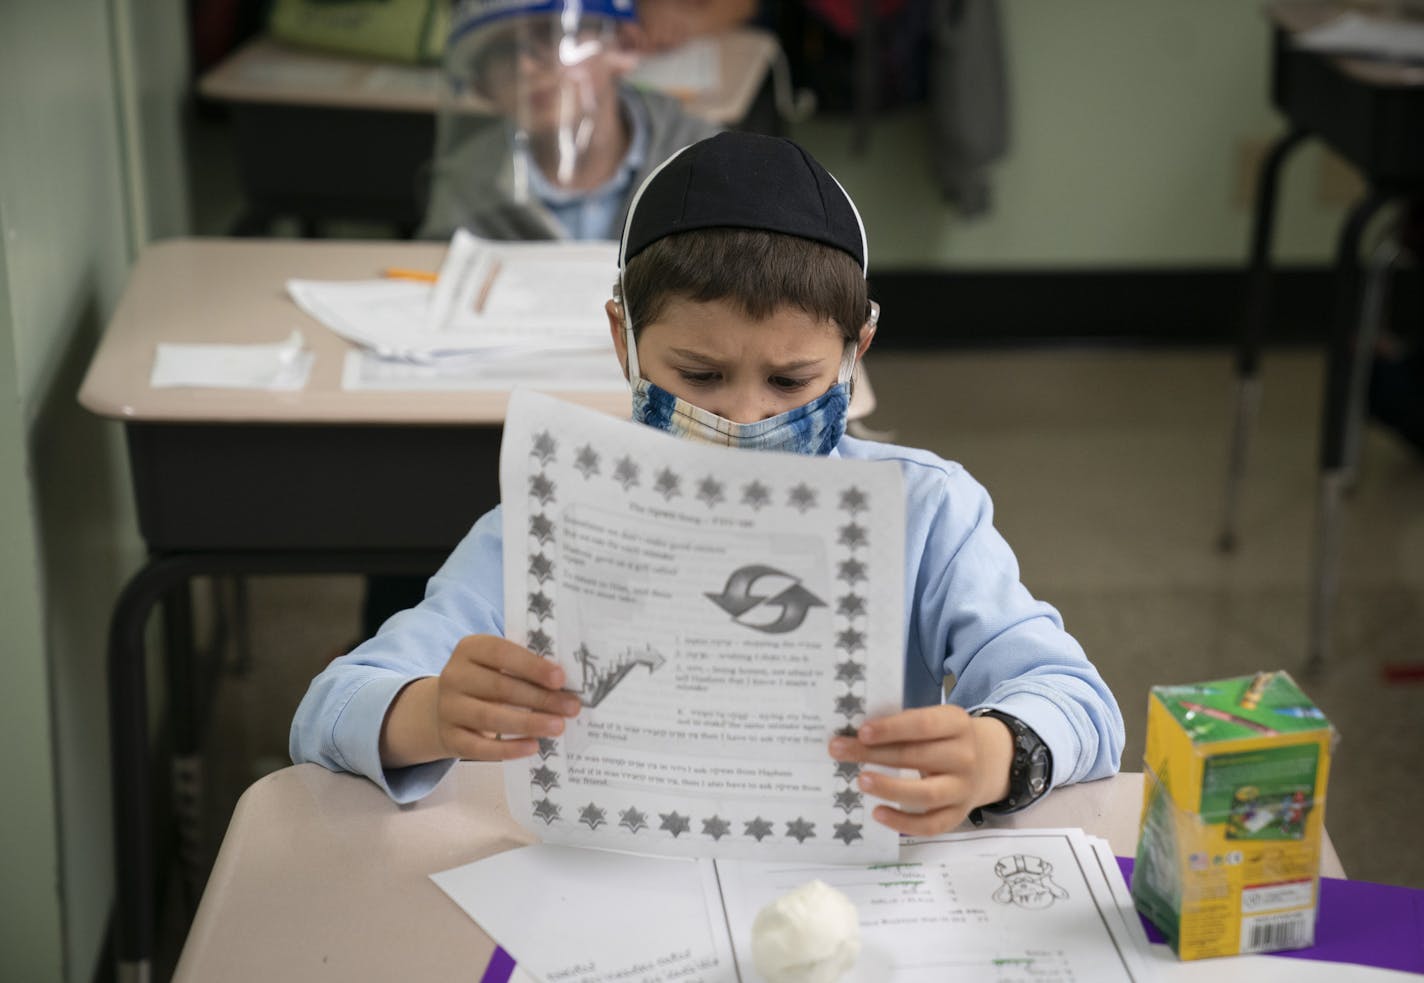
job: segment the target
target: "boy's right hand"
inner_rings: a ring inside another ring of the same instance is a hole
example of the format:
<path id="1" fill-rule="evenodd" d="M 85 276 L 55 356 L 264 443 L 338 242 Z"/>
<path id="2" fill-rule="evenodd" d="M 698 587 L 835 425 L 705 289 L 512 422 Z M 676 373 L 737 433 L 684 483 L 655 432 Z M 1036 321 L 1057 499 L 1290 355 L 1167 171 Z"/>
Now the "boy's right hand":
<path id="1" fill-rule="evenodd" d="M 399 767 L 447 758 L 494 761 L 525 757 L 538 751 L 537 737 L 555 737 L 563 732 L 565 718 L 576 716 L 582 706 L 577 696 L 562 691 L 566 674 L 557 664 L 501 637 L 473 634 L 460 640 L 439 676 L 416 679 L 398 693 L 387 714 L 380 736 L 380 755 L 384 767 Z"/>
<path id="2" fill-rule="evenodd" d="M 564 718 L 577 716 L 582 703 L 575 695 L 561 691 L 566 682 L 564 670 L 554 662 L 501 637 L 475 634 L 460 640 L 438 679 L 436 713 L 439 738 L 448 756 L 476 760 L 505 760 L 527 756 L 538 751 L 537 737 L 556 737 L 564 731 Z"/>

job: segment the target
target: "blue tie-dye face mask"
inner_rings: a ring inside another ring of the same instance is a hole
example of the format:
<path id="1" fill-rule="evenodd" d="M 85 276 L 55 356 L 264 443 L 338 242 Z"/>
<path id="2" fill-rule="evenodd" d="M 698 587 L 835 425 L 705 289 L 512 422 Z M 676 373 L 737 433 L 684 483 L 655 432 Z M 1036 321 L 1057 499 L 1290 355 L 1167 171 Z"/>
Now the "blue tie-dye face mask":
<path id="1" fill-rule="evenodd" d="M 737 423 L 694 405 L 640 377 L 632 385 L 634 420 L 686 439 L 748 449 L 779 451 L 812 455 L 827 455 L 844 436 L 850 399 L 849 370 L 843 367 L 841 378 L 821 396 L 801 406 L 755 423 Z M 853 369 L 853 352 L 845 361 Z"/>

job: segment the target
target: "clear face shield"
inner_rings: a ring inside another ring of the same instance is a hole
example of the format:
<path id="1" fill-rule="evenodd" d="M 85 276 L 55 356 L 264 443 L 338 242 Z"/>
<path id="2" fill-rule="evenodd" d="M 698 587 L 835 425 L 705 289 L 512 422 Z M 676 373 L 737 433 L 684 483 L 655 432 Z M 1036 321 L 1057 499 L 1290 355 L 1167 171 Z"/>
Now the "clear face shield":
<path id="1" fill-rule="evenodd" d="M 627 151 L 627 128 L 623 122 L 617 80 L 634 65 L 634 55 L 622 40 L 620 7 L 572 0 L 564 3 L 473 4 L 462 30 L 459 12 L 446 55 L 445 84 L 434 167 L 437 180 L 459 188 L 464 178 L 464 208 L 480 208 L 481 179 L 500 182 L 499 193 L 525 203 L 549 193 L 568 194 L 603 184 Z"/>

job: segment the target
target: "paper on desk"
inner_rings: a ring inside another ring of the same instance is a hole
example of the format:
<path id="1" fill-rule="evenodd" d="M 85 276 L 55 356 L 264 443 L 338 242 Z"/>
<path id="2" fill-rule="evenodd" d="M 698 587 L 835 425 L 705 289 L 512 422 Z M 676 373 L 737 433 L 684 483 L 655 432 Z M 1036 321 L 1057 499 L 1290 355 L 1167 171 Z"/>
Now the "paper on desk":
<path id="1" fill-rule="evenodd" d="M 344 281 L 289 280 L 286 288 L 298 306 L 339 335 L 381 357 L 428 362 L 444 357 L 486 353 L 607 352 L 611 346 L 603 305 L 610 296 L 617 267 L 617 243 L 510 243 L 481 240 L 462 230 L 454 236 L 435 285 L 392 279 Z"/>
<path id="2" fill-rule="evenodd" d="M 716 920 L 721 918 L 712 866 L 693 861 L 546 845 L 512 850 L 431 876 L 434 881 L 529 973 L 543 980 L 626 983 L 659 977 L 684 981 L 735 979 L 726 931 Z"/>
<path id="3" fill-rule="evenodd" d="M 1415 21 L 1371 18 L 1350 11 L 1319 27 L 1295 35 L 1293 43 L 1302 48 L 1331 53 L 1407 61 L 1424 61 L 1424 24 Z"/>
<path id="4" fill-rule="evenodd" d="M 627 391 L 627 387 L 610 342 L 606 351 L 586 353 L 575 352 L 534 355 L 506 354 L 499 356 L 448 357 L 424 362 L 386 359 L 364 350 L 348 351 L 343 366 L 342 388 L 351 391 L 508 391 L 522 386 L 548 391 L 611 392 Z"/>
<path id="5" fill-rule="evenodd" d="M 627 77 L 634 84 L 664 92 L 698 94 L 716 91 L 721 85 L 720 43 L 716 38 L 703 38 L 693 39 L 671 50 L 641 57 L 636 67 Z"/>
<path id="6" fill-rule="evenodd" d="M 285 391 L 304 388 L 315 356 L 304 348 L 304 339 L 300 331 L 294 331 L 285 341 L 273 344 L 190 344 L 158 343 L 149 384 L 154 388 L 191 387 L 258 389 Z"/>
<path id="7" fill-rule="evenodd" d="M 869 817 L 873 804 L 857 789 L 857 765 L 834 763 L 826 747 L 835 732 L 901 708 L 903 665 L 903 488 L 899 465 L 735 450 L 694 443 L 521 389 L 511 396 L 501 452 L 506 636 L 561 663 L 585 707 L 560 738 L 541 741 L 540 755 L 505 767 L 506 791 L 512 813 L 547 841 L 669 854 L 855 862 L 893 858 L 898 835 Z"/>
<path id="8" fill-rule="evenodd" d="M 1080 830 L 1019 830 L 967 832 L 907 842 L 896 863 L 847 866 L 671 859 L 540 845 L 523 847 L 432 876 L 436 883 L 523 966 L 544 979 L 581 981 L 683 979 L 713 983 L 760 980 L 749 952 L 750 929 L 761 906 L 815 877 L 844 891 L 858 909 L 862 946 L 860 958 L 845 983 L 928 983 L 949 979 L 1142 981 L 1141 951 L 1115 906 L 1112 878 L 1122 879 L 1115 865 L 1095 862 L 1095 842 Z"/>

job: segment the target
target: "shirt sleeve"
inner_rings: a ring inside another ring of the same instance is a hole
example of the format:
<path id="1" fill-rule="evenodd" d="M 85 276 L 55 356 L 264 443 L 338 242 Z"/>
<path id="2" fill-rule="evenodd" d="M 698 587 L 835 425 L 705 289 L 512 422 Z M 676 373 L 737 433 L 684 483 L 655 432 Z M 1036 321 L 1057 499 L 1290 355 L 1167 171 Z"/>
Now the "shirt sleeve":
<path id="1" fill-rule="evenodd" d="M 480 519 L 429 582 L 421 604 L 390 617 L 374 637 L 329 664 L 311 683 L 293 718 L 288 746 L 294 763 L 314 762 L 332 770 L 368 776 L 399 804 L 418 800 L 432 791 L 453 764 L 453 759 L 388 770 L 381 765 L 378 740 L 387 712 L 400 690 L 418 678 L 439 675 L 459 640 L 471 634 L 503 635 L 502 543 L 500 510 L 496 508 Z"/>
<path id="2" fill-rule="evenodd" d="M 947 699 L 968 709 L 990 707 L 1020 718 L 1039 735 L 1053 754 L 1053 786 L 1111 776 L 1119 770 L 1125 726 L 1115 698 L 1076 640 L 1065 630 L 1058 610 L 1034 598 L 1020 580 L 1019 566 L 1011 548 L 994 527 L 992 502 L 984 488 L 957 465 L 940 472 L 945 479 L 922 487 L 909 500 L 911 526 L 919 525 L 921 553 L 914 584 L 913 627 L 922 657 L 937 677 L 954 680 Z"/>

